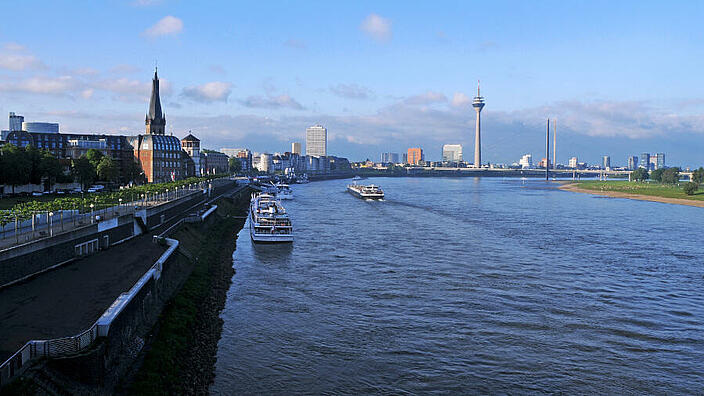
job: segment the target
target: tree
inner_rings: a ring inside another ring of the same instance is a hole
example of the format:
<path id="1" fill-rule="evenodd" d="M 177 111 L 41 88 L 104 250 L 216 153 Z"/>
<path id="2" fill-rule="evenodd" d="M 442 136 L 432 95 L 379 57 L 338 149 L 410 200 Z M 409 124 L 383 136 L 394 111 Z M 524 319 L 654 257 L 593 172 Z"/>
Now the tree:
<path id="1" fill-rule="evenodd" d="M 29 183 L 31 168 L 31 163 L 24 149 L 13 145 L 14 144 L 7 144 L 2 147 L 3 165 L 3 170 L 5 183 L 12 186 L 13 194 L 15 186 L 22 185 Z"/>
<path id="2" fill-rule="evenodd" d="M 698 189 L 698 183 L 693 182 L 689 182 L 684 185 L 683 189 L 686 195 L 694 195 L 694 194 Z"/>
<path id="3" fill-rule="evenodd" d="M 85 188 L 91 184 L 92 184 L 95 179 L 96 175 L 95 169 L 92 165 L 90 161 L 84 155 L 79 158 L 72 161 L 72 172 L 75 176 L 77 180 L 81 183 L 82 187 Z"/>
<path id="4" fill-rule="evenodd" d="M 104 156 L 100 161 L 96 169 L 97 175 L 99 180 L 103 180 L 108 182 L 112 182 L 116 180 L 119 176 L 119 169 L 115 163 L 111 158 Z"/>
<path id="5" fill-rule="evenodd" d="M 649 176 L 647 171 L 643 168 L 638 168 L 631 172 L 631 180 L 641 182 L 648 179 Z"/>
<path id="6" fill-rule="evenodd" d="M 671 168 L 669 168 L 665 169 L 662 175 L 661 179 L 662 183 L 673 184 L 675 184 L 679 182 L 679 173 L 680 169 L 675 167 Z"/>
<path id="7" fill-rule="evenodd" d="M 662 182 L 662 176 L 665 170 L 665 169 L 660 168 L 660 169 L 653 170 L 650 174 L 650 179 L 657 182 Z"/>
<path id="8" fill-rule="evenodd" d="M 122 171 L 122 180 L 126 183 L 140 181 L 140 175 L 142 174 L 142 170 L 138 162 L 133 159 L 129 160 L 124 160 L 124 165 Z"/>
<path id="9" fill-rule="evenodd" d="M 699 184 L 704 183 L 704 167 L 700 167 L 699 169 L 693 171 L 692 174 L 692 181 L 695 183 Z"/>
<path id="10" fill-rule="evenodd" d="M 62 178 L 63 174 L 63 167 L 58 159 L 49 152 L 47 151 L 43 151 L 41 159 L 40 166 L 41 172 L 40 170 L 41 175 L 45 176 L 48 180 L 49 189 L 51 190 L 53 185 L 58 180 Z"/>
<path id="11" fill-rule="evenodd" d="M 42 174 L 41 163 L 43 154 L 40 150 L 29 144 L 25 149 L 26 155 L 30 163 L 30 167 L 29 182 L 33 184 L 40 184 L 42 179 Z"/>
<path id="12" fill-rule="evenodd" d="M 93 166 L 93 167 L 97 169 L 98 165 L 104 156 L 102 152 L 96 149 L 90 149 L 86 152 L 85 156 L 90 162 Z"/>
<path id="13" fill-rule="evenodd" d="M 229 158 L 228 162 L 229 164 L 229 169 L 231 173 L 237 173 L 241 172 L 242 168 L 242 164 L 240 159 L 236 158 Z"/>

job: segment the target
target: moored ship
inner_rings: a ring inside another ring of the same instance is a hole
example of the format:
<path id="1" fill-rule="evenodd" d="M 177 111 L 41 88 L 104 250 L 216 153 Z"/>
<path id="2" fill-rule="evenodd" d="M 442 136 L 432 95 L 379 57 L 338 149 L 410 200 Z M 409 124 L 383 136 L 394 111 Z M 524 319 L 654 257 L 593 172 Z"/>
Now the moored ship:
<path id="1" fill-rule="evenodd" d="M 360 198 L 365 199 L 384 199 L 384 193 L 382 189 L 378 186 L 374 185 L 362 185 L 352 184 L 347 186 L 347 190 L 353 195 Z"/>
<path id="2" fill-rule="evenodd" d="M 250 231 L 251 238 L 254 242 L 261 243 L 288 243 L 293 242 L 293 230 L 291 220 L 284 207 L 272 195 L 264 193 L 255 193 L 252 197 L 250 205 L 249 217 Z"/>

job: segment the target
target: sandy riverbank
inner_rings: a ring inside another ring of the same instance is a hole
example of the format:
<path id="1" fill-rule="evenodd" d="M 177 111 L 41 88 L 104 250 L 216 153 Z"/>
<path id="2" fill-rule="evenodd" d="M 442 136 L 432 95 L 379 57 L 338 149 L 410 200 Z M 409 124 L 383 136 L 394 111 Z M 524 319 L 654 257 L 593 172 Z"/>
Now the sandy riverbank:
<path id="1" fill-rule="evenodd" d="M 675 198 L 670 198 L 646 195 L 639 194 L 635 194 L 613 191 L 602 191 L 586 189 L 578 187 L 578 184 L 567 182 L 559 187 L 559 189 L 567 191 L 592 194 L 595 195 L 606 196 L 616 198 L 623 198 L 656 202 L 681 205 L 700 207 L 704 207 L 704 201 Z"/>

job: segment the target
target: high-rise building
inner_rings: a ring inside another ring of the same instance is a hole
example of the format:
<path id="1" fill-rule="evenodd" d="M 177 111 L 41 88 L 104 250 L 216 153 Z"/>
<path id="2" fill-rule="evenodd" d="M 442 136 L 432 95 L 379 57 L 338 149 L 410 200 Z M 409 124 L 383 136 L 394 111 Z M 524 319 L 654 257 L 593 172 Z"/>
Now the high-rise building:
<path id="1" fill-rule="evenodd" d="M 327 156 L 327 129 L 320 125 L 317 125 L 306 128 L 306 156 Z"/>
<path id="2" fill-rule="evenodd" d="M 476 113 L 475 138 L 475 142 L 474 167 L 481 167 L 481 121 L 480 114 L 482 110 L 485 105 L 484 98 L 480 96 L 480 92 L 479 81 L 478 83 L 477 92 L 477 96 L 473 100 L 473 107 Z"/>
<path id="3" fill-rule="evenodd" d="M 665 154 L 663 153 L 659 153 L 655 154 L 651 154 L 651 161 L 654 165 L 654 169 L 661 169 L 665 168 Z"/>
<path id="4" fill-rule="evenodd" d="M 301 142 L 292 142 L 292 146 L 291 151 L 292 154 L 296 154 L 300 155 L 302 152 Z"/>
<path id="5" fill-rule="evenodd" d="M 628 170 L 635 170 L 638 166 L 638 156 L 629 156 L 628 159 Z"/>
<path id="6" fill-rule="evenodd" d="M 413 165 L 417 165 L 422 161 L 424 161 L 424 158 L 422 148 L 409 148 L 407 152 L 407 163 Z"/>
<path id="7" fill-rule="evenodd" d="M 458 144 L 444 144 L 442 150 L 442 162 L 453 162 L 458 163 L 463 161 L 463 149 L 462 145 Z"/>
<path id="8" fill-rule="evenodd" d="M 526 169 L 532 168 L 533 164 L 532 163 L 532 155 L 530 154 L 524 154 L 519 161 L 519 166 L 520 164 L 521 168 Z"/>
<path id="9" fill-rule="evenodd" d="M 386 152 L 381 154 L 381 163 L 386 164 L 395 164 L 399 162 L 399 154 L 397 153 Z"/>
<path id="10" fill-rule="evenodd" d="M 648 171 L 651 169 L 650 162 L 650 154 L 648 153 L 642 153 L 640 156 L 639 167 L 644 169 Z"/>
<path id="11" fill-rule="evenodd" d="M 610 156 L 603 156 L 602 161 L 602 168 L 606 170 L 610 170 L 611 167 L 610 162 Z"/>
<path id="12" fill-rule="evenodd" d="M 20 115 L 15 114 L 14 112 L 10 112 L 9 115 L 9 130 L 10 132 L 23 130 L 22 129 L 22 125 L 24 121 L 24 117 Z"/>
<path id="13" fill-rule="evenodd" d="M 402 153 L 402 163 L 407 164 L 408 162 L 408 154 L 406 153 Z"/>
<path id="14" fill-rule="evenodd" d="M 571 157 L 568 162 L 568 167 L 571 168 L 577 168 L 578 166 L 578 158 L 576 157 Z"/>

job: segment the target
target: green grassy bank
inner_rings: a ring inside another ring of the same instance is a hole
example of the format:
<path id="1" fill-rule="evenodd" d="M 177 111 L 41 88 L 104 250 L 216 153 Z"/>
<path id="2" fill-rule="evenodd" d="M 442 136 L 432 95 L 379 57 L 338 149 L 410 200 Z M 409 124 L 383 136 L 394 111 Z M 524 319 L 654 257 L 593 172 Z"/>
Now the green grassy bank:
<path id="1" fill-rule="evenodd" d="M 588 190 L 607 192 L 617 192 L 643 195 L 659 197 L 704 201 L 704 188 L 700 188 L 694 195 L 686 195 L 683 190 L 683 187 L 686 182 L 680 182 L 679 185 L 663 184 L 651 182 L 605 181 L 577 181 L 572 182 L 576 187 Z"/>

